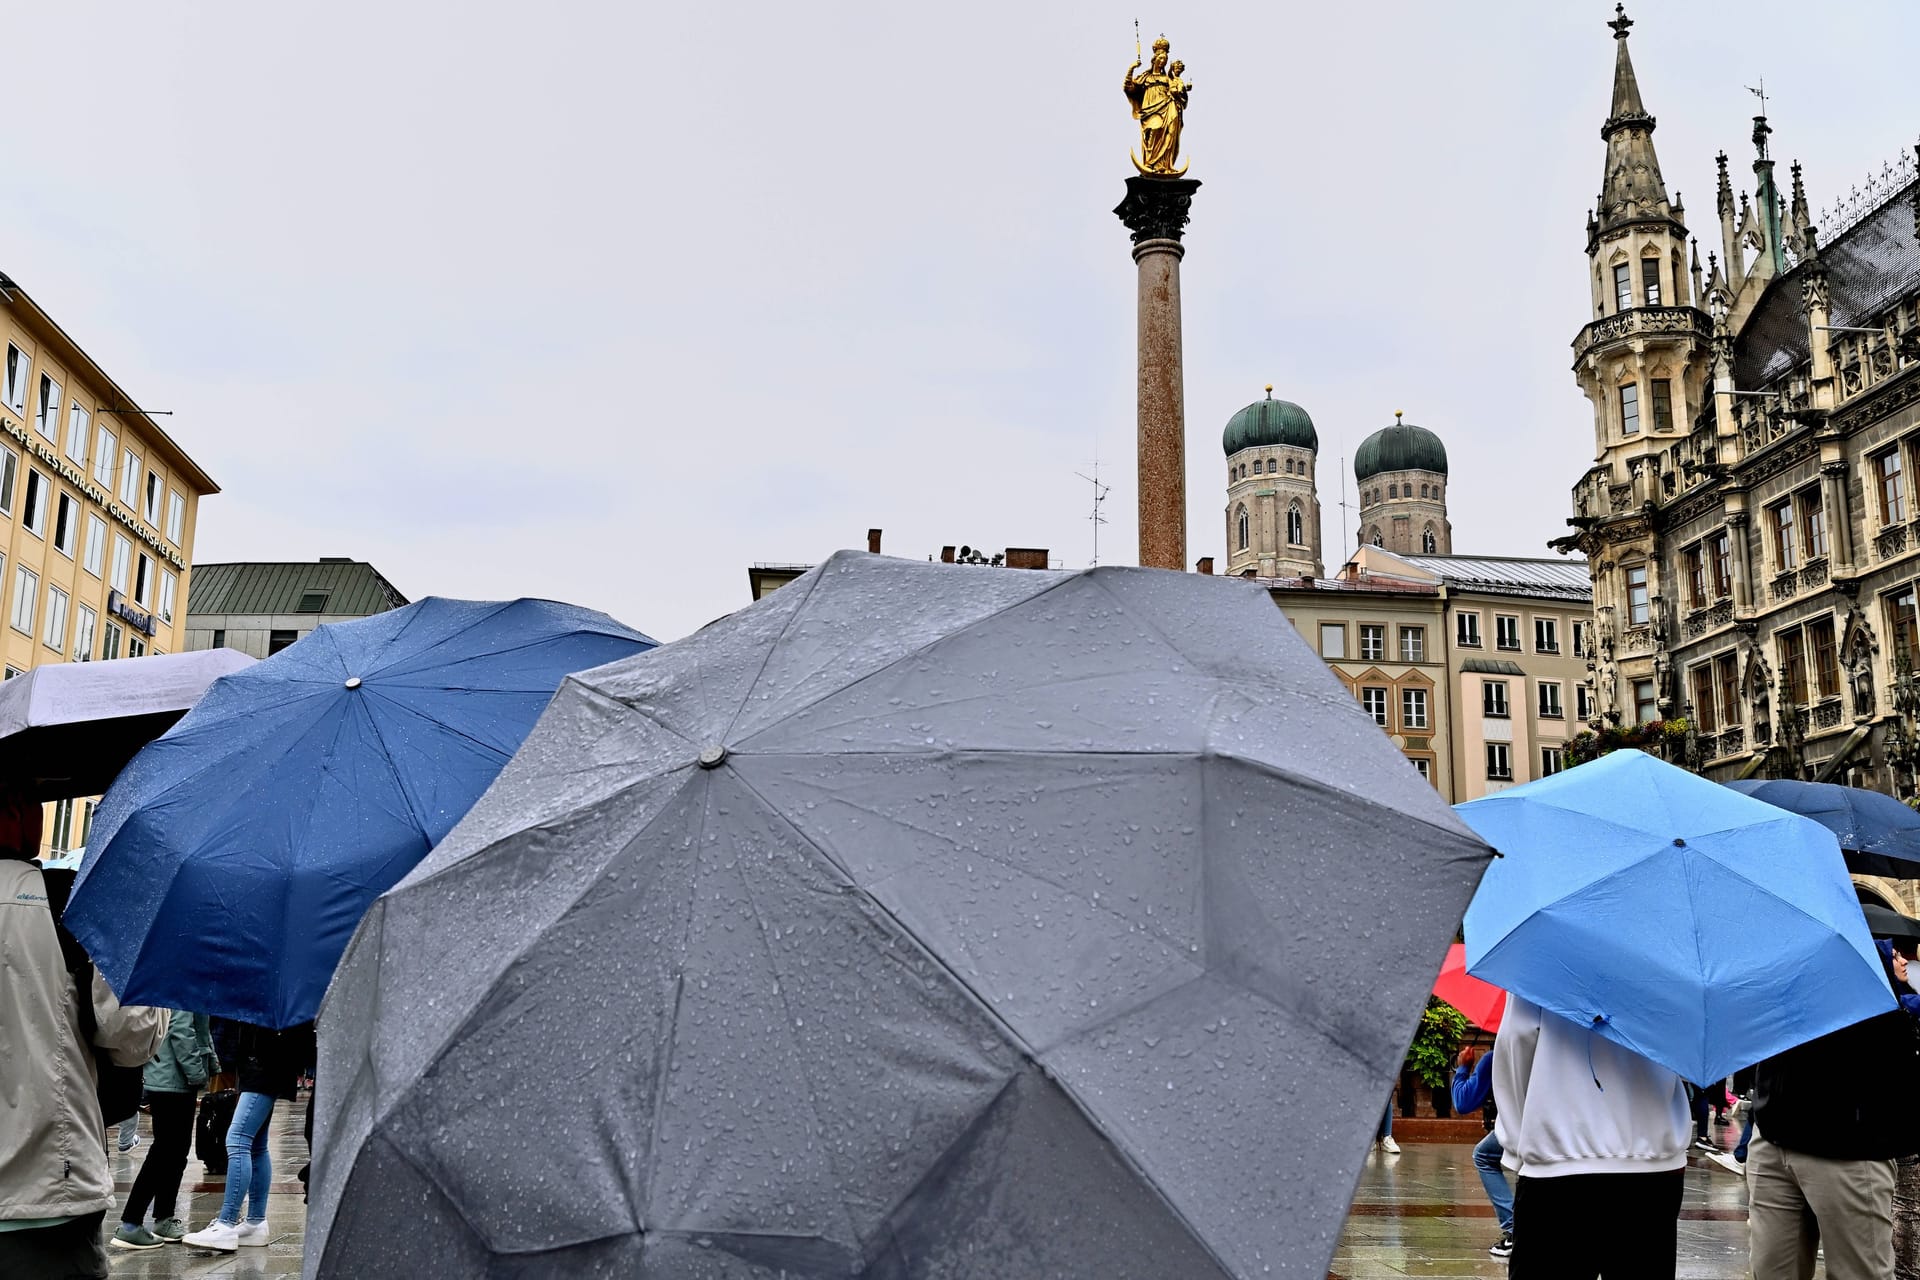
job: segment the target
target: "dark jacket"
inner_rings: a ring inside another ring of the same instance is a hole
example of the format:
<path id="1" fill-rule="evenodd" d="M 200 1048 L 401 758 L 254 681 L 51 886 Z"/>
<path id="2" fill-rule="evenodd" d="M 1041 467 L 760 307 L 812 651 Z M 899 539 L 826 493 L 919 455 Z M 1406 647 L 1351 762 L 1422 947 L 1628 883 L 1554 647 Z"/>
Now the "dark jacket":
<path id="1" fill-rule="evenodd" d="M 1920 1073 L 1920 1024 L 1903 1009 L 1872 1017 L 1762 1061 L 1756 1072 L 1754 1118 L 1759 1135 L 1775 1145 L 1807 1155 L 1840 1160 L 1885 1160 L 1920 1154 L 1920 1111 L 1903 1104 L 1905 1094 Z"/>
<path id="2" fill-rule="evenodd" d="M 283 1099 L 294 1099 L 298 1076 L 315 1061 L 314 1024 L 308 1023 L 284 1030 L 273 1030 L 240 1023 L 234 1062 L 241 1092 L 260 1093 Z"/>

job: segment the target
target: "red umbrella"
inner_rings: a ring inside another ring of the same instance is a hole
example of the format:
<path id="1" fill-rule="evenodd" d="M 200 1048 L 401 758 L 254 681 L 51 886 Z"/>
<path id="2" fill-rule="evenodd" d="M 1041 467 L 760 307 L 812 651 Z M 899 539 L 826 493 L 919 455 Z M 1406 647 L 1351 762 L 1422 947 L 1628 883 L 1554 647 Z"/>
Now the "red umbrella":
<path id="1" fill-rule="evenodd" d="M 1433 994 L 1456 1008 L 1472 1022 L 1489 1032 L 1497 1032 L 1501 1024 L 1507 995 L 1506 991 L 1465 973 L 1465 948 L 1463 943 L 1451 944 L 1433 989 Z"/>

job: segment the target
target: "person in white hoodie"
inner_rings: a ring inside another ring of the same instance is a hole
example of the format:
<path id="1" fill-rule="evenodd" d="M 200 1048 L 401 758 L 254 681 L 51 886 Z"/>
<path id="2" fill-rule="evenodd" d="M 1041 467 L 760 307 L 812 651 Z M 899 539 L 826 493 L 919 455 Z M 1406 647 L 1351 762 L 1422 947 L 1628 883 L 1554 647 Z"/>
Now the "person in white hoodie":
<path id="1" fill-rule="evenodd" d="M 1692 1127 L 1684 1083 L 1679 1075 L 1520 997 L 1510 996 L 1494 1052 L 1493 1087 L 1504 1167 L 1517 1174 L 1509 1280 L 1673 1280 L 1676 1271 L 1677 1225 Z"/>

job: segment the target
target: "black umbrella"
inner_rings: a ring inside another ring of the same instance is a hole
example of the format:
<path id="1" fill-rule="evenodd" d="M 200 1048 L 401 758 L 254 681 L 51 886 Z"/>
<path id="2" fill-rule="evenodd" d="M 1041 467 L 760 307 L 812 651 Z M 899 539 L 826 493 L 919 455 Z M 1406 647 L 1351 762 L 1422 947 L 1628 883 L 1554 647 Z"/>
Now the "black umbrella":
<path id="1" fill-rule="evenodd" d="M 1891 909 L 1875 904 L 1862 904 L 1862 909 L 1872 935 L 1877 938 L 1920 941 L 1920 920 L 1916 920 Z"/>
<path id="2" fill-rule="evenodd" d="M 1366 1151 L 1460 913 L 1489 857 L 1253 584 L 1131 568 L 1068 574 L 937 565 L 846 554 L 687 640 L 571 678 L 493 787 L 436 851 L 368 912 L 325 1004 L 307 1274 L 712 1277 L 1163 1278 L 1324 1276 Z"/>

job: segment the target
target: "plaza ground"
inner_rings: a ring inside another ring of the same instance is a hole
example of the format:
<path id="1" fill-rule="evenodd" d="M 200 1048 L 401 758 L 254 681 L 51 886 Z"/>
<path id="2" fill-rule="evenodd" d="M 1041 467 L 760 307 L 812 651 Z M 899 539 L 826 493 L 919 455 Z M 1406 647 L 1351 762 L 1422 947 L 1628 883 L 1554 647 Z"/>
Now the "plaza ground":
<path id="1" fill-rule="evenodd" d="M 1397 1157 L 1374 1151 L 1368 1157 L 1332 1271 L 1339 1280 L 1398 1280 L 1403 1277 L 1505 1277 L 1508 1266 L 1485 1251 L 1499 1233 L 1472 1163 L 1468 1144 L 1407 1144 Z M 272 1125 L 273 1184 L 269 1202 L 270 1245 L 225 1255 L 173 1245 L 144 1253 L 108 1249 L 114 1277 L 250 1277 L 272 1280 L 300 1275 L 306 1212 L 295 1173 L 307 1160 L 303 1133 L 306 1099 L 277 1106 Z M 1721 1280 L 1747 1276 L 1745 1181 L 1696 1157 L 1688 1170 L 1680 1230 L 1680 1277 L 1684 1280 Z M 193 1229 L 205 1225 L 219 1210 L 225 1181 L 190 1158 L 178 1207 Z M 113 1160 L 119 1198 L 122 1203 L 151 1139 L 142 1116 L 142 1146 Z M 1737 1130 L 1729 1125 L 1714 1132 L 1730 1148 Z M 110 1232 L 118 1218 L 110 1212 L 106 1228 Z"/>

